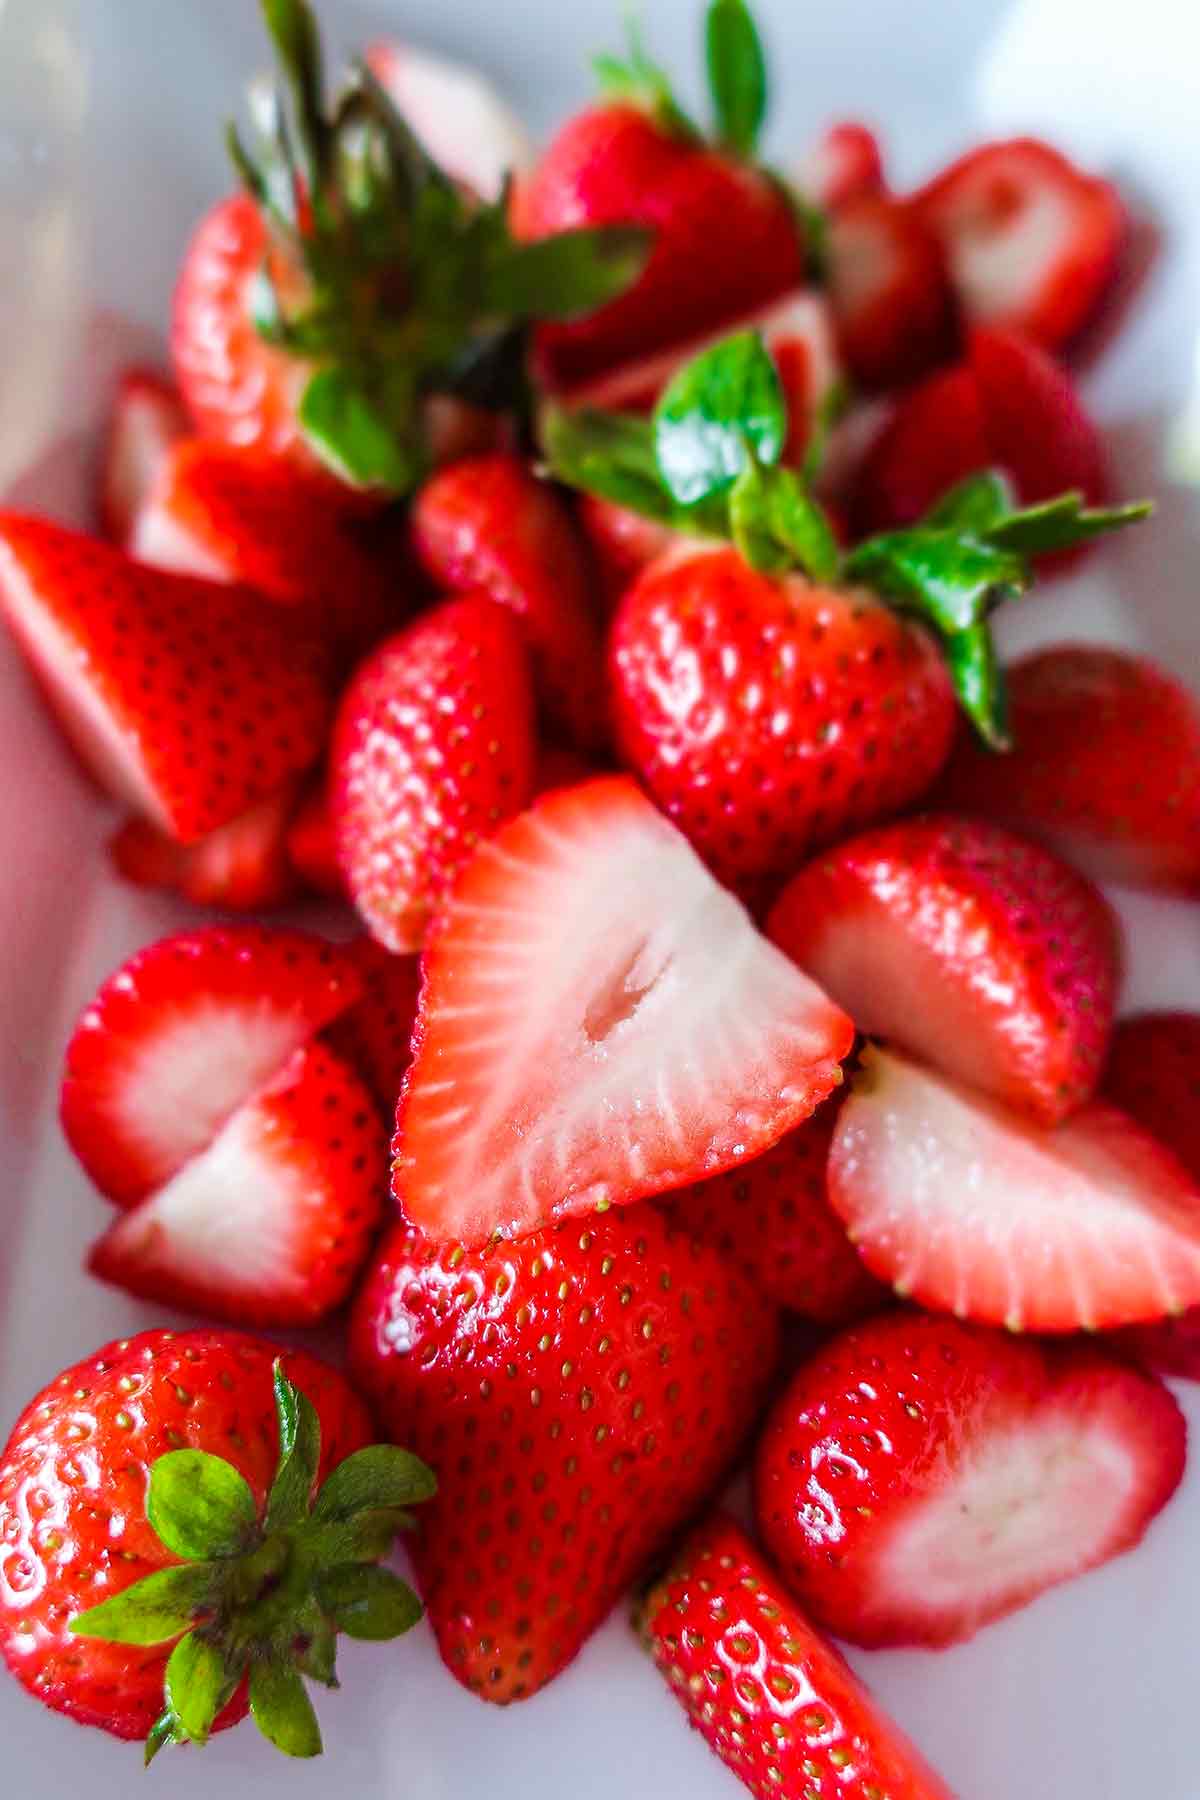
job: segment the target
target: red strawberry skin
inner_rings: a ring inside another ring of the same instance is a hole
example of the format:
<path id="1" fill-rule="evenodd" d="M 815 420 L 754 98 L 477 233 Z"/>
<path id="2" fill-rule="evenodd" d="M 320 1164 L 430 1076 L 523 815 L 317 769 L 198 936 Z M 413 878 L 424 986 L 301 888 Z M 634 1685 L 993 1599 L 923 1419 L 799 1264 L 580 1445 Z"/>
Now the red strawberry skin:
<path id="1" fill-rule="evenodd" d="M 867 194 L 847 202 L 831 216 L 827 256 L 830 301 L 842 358 L 858 382 L 867 387 L 889 387 L 911 380 L 954 353 L 956 332 L 951 296 L 940 246 L 919 215 L 903 202 L 880 194 Z"/>
<path id="2" fill-rule="evenodd" d="M 797 224 L 781 191 L 761 172 L 720 153 L 675 139 L 635 105 L 612 104 L 593 107 L 568 120 L 519 192 L 513 226 L 530 239 L 581 226 L 636 223 L 654 232 L 654 244 L 642 275 L 630 290 L 582 321 L 542 327 L 537 340 L 543 372 L 555 386 L 567 386 L 668 345 L 715 328 L 801 285 L 804 277 L 804 252 Z"/>
<path id="3" fill-rule="evenodd" d="M 648 570 L 625 595 L 611 632 L 610 667 L 615 725 L 622 757 L 722 880 L 747 885 L 790 875 L 809 851 L 918 800 L 940 771 L 953 739 L 956 710 L 948 675 L 931 639 L 863 591 L 842 591 L 758 575 L 732 549 L 697 553 Z"/>
<path id="4" fill-rule="evenodd" d="M 815 203 L 834 212 L 865 196 L 877 196 L 887 191 L 880 144 L 870 128 L 858 121 L 842 121 L 829 126 L 807 152 L 797 176 L 799 188 Z"/>
<path id="5" fill-rule="evenodd" d="M 280 908 L 299 896 L 301 886 L 287 846 L 288 823 L 295 803 L 294 783 L 261 801 L 240 816 L 191 845 L 181 845 L 139 817 L 128 820 L 109 842 L 109 854 L 119 874 L 134 885 L 176 893 L 198 906 L 234 912 L 257 912 Z"/>
<path id="6" fill-rule="evenodd" d="M 598 496 L 581 495 L 578 512 L 580 524 L 587 538 L 600 578 L 601 593 L 610 613 L 615 609 L 626 589 L 640 572 L 668 550 L 680 543 L 680 536 L 669 527 Z"/>
<path id="7" fill-rule="evenodd" d="M 390 952 L 401 953 L 420 948 L 432 906 L 477 843 L 528 802 L 533 788 L 535 756 L 532 689 L 524 640 L 515 616 L 486 597 L 475 595 L 448 602 L 379 647 L 357 672 L 343 696 L 330 751 L 331 799 L 339 860 L 349 892 L 369 929 Z"/>
<path id="8" fill-rule="evenodd" d="M 172 1176 L 188 1156 L 204 1148 L 219 1125 L 301 1045 L 356 1001 L 363 988 L 356 966 L 347 953 L 311 934 L 288 928 L 243 924 L 208 927 L 162 939 L 136 953 L 105 982 L 78 1020 L 66 1052 L 59 1113 L 66 1138 L 98 1189 L 118 1205 L 132 1205 Z M 176 1084 L 169 1073 L 171 1039 L 179 1032 L 188 1042 L 185 1073 Z M 166 1085 L 145 1120 L 138 1103 L 142 1083 L 157 1074 Z M 184 1115 L 182 1123 L 166 1116 L 172 1106 Z"/>
<path id="9" fill-rule="evenodd" d="M 939 789 L 939 802 L 991 817 L 1041 839 L 1096 879 L 1192 893 L 1200 892 L 1200 702 L 1149 660 L 1115 648 L 1069 644 L 1045 648 L 1018 660 L 1008 671 L 1010 727 L 1016 749 L 1004 756 L 986 755 L 961 738 Z"/>
<path id="10" fill-rule="evenodd" d="M 640 1607 L 640 1627 L 647 1647 L 691 1721 L 718 1757 L 758 1800 L 777 1795 L 818 1798 L 826 1792 L 847 1800 L 954 1800 L 949 1789 L 869 1696 L 836 1649 L 815 1630 L 774 1571 L 731 1517 L 717 1512 L 692 1533 Z"/>
<path id="11" fill-rule="evenodd" d="M 149 1464 L 167 1451 L 190 1447 L 223 1457 L 240 1470 L 262 1509 L 279 1458 L 272 1370 L 278 1347 L 240 1333 L 212 1328 L 181 1332 L 155 1329 L 109 1345 L 58 1376 L 19 1417 L 0 1463 L 0 1539 L 5 1545 L 4 1581 L 0 1582 L 0 1649 L 11 1672 L 43 1705 L 124 1739 L 144 1738 L 163 1708 L 163 1672 L 170 1646 L 145 1648 L 89 1640 L 85 1655 L 67 1627 L 70 1618 L 174 1561 L 144 1517 Z M 285 1371 L 315 1406 L 321 1425 L 320 1480 L 335 1464 L 373 1439 L 368 1411 L 342 1375 L 302 1351 L 283 1352 Z M 239 1693 L 216 1723 L 221 1730 L 245 1715 L 246 1699 Z"/>
<path id="12" fill-rule="evenodd" d="M 189 421 L 180 396 L 169 378 L 154 368 L 132 367 L 124 370 L 119 380 L 101 453 L 97 516 L 101 534 L 123 549 L 128 549 L 134 520 L 173 443 L 186 434 Z"/>
<path id="13" fill-rule="evenodd" d="M 480 590 L 520 618 L 532 656 L 539 700 L 552 724 L 582 749 L 596 748 L 605 738 L 600 647 L 587 564 L 573 522 L 562 500 L 516 456 L 498 453 L 454 463 L 427 481 L 413 507 L 412 527 L 417 554 L 432 577 L 450 591 Z"/>
<path id="14" fill-rule="evenodd" d="M 755 1504 L 759 1529 L 793 1593 L 812 1619 L 838 1636 L 866 1646 L 954 1643 L 1030 1601 L 1047 1586 L 1080 1573 L 1132 1547 L 1175 1491 L 1185 1463 L 1187 1426 L 1163 1384 L 1088 1346 L 1055 1346 L 905 1310 L 881 1316 L 832 1339 L 797 1374 L 771 1410 L 755 1458 Z"/>
<path id="15" fill-rule="evenodd" d="M 443 1659 L 457 1680 L 499 1704 L 527 1697 L 558 1675 L 649 1559 L 731 1465 L 771 1376 L 777 1345 L 775 1312 L 744 1274 L 667 1224 L 654 1208 L 642 1207 L 544 1232 L 497 1252 L 438 1249 L 404 1225 L 386 1241 L 356 1305 L 351 1334 L 351 1366 L 390 1436 L 431 1460 L 440 1482 L 413 1548 L 417 1577 Z"/>
<path id="16" fill-rule="evenodd" d="M 990 466 L 992 456 L 978 385 L 969 366 L 962 364 L 933 373 L 901 396 L 853 477 L 851 512 L 856 535 L 861 536 L 912 524 L 931 508 L 936 500 L 971 472 Z"/>
<path id="17" fill-rule="evenodd" d="M 420 963 L 418 957 L 392 954 L 367 935 L 352 942 L 347 948 L 362 977 L 363 995 L 330 1029 L 330 1042 L 357 1067 L 376 1097 L 389 1128 L 394 1120 L 397 1101 L 411 1057 L 411 1045 L 420 987 Z"/>
<path id="18" fill-rule="evenodd" d="M 207 1315 L 239 1326 L 275 1328 L 316 1324 L 346 1299 L 379 1222 L 386 1182 L 387 1141 L 372 1097 L 349 1065 L 318 1041 L 298 1050 L 267 1087 L 238 1110 L 213 1148 L 213 1164 L 203 1167 L 203 1152 L 176 1179 L 191 1190 L 185 1200 L 170 1186 L 117 1219 L 88 1256 L 90 1273 L 143 1299 Z M 282 1189 L 283 1201 L 268 1208 L 261 1203 L 266 1187 Z"/>
<path id="19" fill-rule="evenodd" d="M 309 787 L 289 821 L 286 836 L 286 853 L 292 867 L 306 885 L 315 892 L 334 899 L 346 899 L 346 888 L 337 859 L 336 838 L 326 781 L 322 776 Z"/>
<path id="20" fill-rule="evenodd" d="M 324 655 L 291 623 L 250 591 L 143 568 L 110 546 L 45 521 L 8 513 L 0 517 L 0 604 L 70 739 L 100 781 L 171 835 L 188 844 L 231 820 L 318 759 L 327 729 L 329 706 Z"/>
<path id="21" fill-rule="evenodd" d="M 676 1223 L 748 1270 L 760 1289 L 780 1306 L 826 1326 L 842 1325 L 891 1301 L 890 1293 L 866 1270 L 827 1200 L 826 1169 L 838 1104 L 832 1099 L 767 1152 L 741 1167 L 671 1194 L 662 1204 Z"/>
<path id="22" fill-rule="evenodd" d="M 891 1039 L 945 1071 L 1051 1126 L 1092 1096 L 1107 1052 L 1120 970 L 1117 921 L 1101 895 L 1085 879 L 1044 849 L 996 826 L 955 815 L 936 814 L 876 829 L 826 851 L 790 881 L 772 910 L 767 929 L 772 939 L 846 1008 L 862 1031 Z"/>

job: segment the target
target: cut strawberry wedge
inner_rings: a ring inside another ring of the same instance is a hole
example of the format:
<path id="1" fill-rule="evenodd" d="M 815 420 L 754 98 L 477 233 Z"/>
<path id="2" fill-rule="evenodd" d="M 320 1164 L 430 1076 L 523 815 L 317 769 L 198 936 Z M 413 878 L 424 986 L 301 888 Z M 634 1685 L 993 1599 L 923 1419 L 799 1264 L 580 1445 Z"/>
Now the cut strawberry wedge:
<path id="1" fill-rule="evenodd" d="M 314 892 L 336 899 L 348 898 L 337 857 L 335 828 L 330 807 L 327 779 L 322 775 L 304 794 L 289 823 L 286 836 L 287 855 L 295 871 Z"/>
<path id="2" fill-rule="evenodd" d="M 119 1205 L 132 1205 L 172 1177 L 189 1160 L 207 1148 L 230 1115 L 316 1033 L 359 998 L 363 986 L 356 965 L 343 950 L 299 930 L 241 925 L 210 927 L 166 938 L 140 951 L 108 980 L 79 1020 L 67 1050 L 60 1114 L 66 1137 L 98 1189 Z"/>
<path id="3" fill-rule="evenodd" d="M 816 205 L 835 212 L 860 197 L 885 193 L 886 186 L 880 144 L 871 129 L 859 121 L 842 121 L 830 125 L 809 149 L 795 170 L 795 182 L 800 192 Z"/>
<path id="4" fill-rule="evenodd" d="M 191 845 L 182 845 L 143 819 L 131 817 L 109 842 L 109 853 L 119 873 L 136 886 L 173 892 L 197 905 L 238 912 L 253 912 L 281 907 L 298 896 L 301 884 L 289 853 L 288 826 L 296 801 L 295 784 L 291 784 Z"/>
<path id="5" fill-rule="evenodd" d="M 411 1056 L 411 1044 L 420 984 L 420 958 L 390 953 L 369 936 L 362 936 L 346 946 L 347 954 L 355 961 L 363 982 L 362 998 L 336 1021 L 329 1031 L 329 1040 L 359 1071 L 378 1101 L 390 1127 Z"/>
<path id="6" fill-rule="evenodd" d="M 957 295 L 968 323 L 1005 326 L 1021 330 L 1052 349 L 1066 343 L 1086 323 L 1115 274 L 1127 224 L 1121 201 L 1109 183 L 1083 173 L 1049 144 L 1028 138 L 983 145 L 947 168 L 916 196 L 914 204 L 943 247 Z"/>
<path id="7" fill-rule="evenodd" d="M 149 1198 L 121 1215 L 91 1252 L 88 1268 L 102 1279 L 148 1300 L 198 1311 L 245 1326 L 303 1325 L 317 1321 L 346 1297 L 378 1223 L 386 1163 L 386 1138 L 376 1109 L 360 1078 L 327 1047 L 315 1042 L 297 1050 L 263 1090 L 236 1109 L 209 1144 Z"/>
<path id="8" fill-rule="evenodd" d="M 828 246 L 828 286 L 840 353 L 855 379 L 869 387 L 880 388 L 911 381 L 954 352 L 955 318 L 941 249 L 921 217 L 907 203 L 883 195 L 863 194 L 831 216 Z"/>
<path id="9" fill-rule="evenodd" d="M 930 1308 L 1009 1328 L 1051 1332 L 1094 1329 L 1165 1317 L 1200 1302 L 1200 1191 L 1182 1164 L 1122 1112 L 1093 1101 L 1052 1132 L 1040 1128 L 890 1052 L 865 1050 L 862 1071 L 840 1114 L 829 1164 L 829 1196 L 868 1267 L 902 1294 Z"/>
<path id="10" fill-rule="evenodd" d="M 550 794 L 483 844 L 460 878 L 427 945 L 414 1055 L 398 1116 L 393 1190 L 407 1217 L 437 1238 L 479 1244 L 494 1235 L 521 1236 L 559 1218 L 630 1201 L 713 1173 L 757 1154 L 810 1114 L 836 1084 L 854 1032 L 850 1020 L 755 930 L 739 903 L 713 880 L 683 838 L 628 779 L 613 776 Z"/>
<path id="11" fill-rule="evenodd" d="M 121 548 L 128 551 L 137 514 L 173 444 L 187 433 L 190 422 L 182 401 L 171 379 L 152 369 L 134 367 L 125 371 L 120 379 L 101 456 L 98 508 L 100 526 L 105 536 Z"/>

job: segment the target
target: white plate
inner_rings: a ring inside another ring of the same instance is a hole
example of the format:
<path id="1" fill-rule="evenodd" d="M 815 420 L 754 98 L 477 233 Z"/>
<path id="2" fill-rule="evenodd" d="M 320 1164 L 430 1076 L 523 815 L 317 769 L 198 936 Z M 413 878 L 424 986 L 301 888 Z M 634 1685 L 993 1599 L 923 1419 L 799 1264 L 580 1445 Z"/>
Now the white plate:
<path id="1" fill-rule="evenodd" d="M 1200 684 L 1200 505 L 1166 474 L 1167 443 L 1182 440 L 1192 385 L 1200 386 L 1197 27 L 1181 1 L 1031 0 L 843 0 L 836 6 L 764 0 L 780 94 L 772 147 L 782 157 L 827 116 L 858 111 L 889 129 L 902 177 L 915 176 L 981 128 L 1041 127 L 1135 180 L 1170 224 L 1169 247 L 1119 341 L 1089 379 L 1089 395 L 1112 432 L 1122 490 L 1160 495 L 1159 521 L 1107 548 L 1077 577 L 1041 594 L 1003 626 L 1009 646 L 1076 634 L 1140 645 Z M 24 503 L 83 518 L 88 444 L 114 368 L 143 331 L 161 331 L 172 274 L 190 222 L 225 185 L 217 126 L 264 53 L 250 0 L 0 0 L 0 481 L 33 464 L 14 488 Z M 76 1357 L 159 1316 L 86 1280 L 80 1262 L 105 1213 L 64 1151 L 53 1119 L 58 1060 L 72 1017 L 118 958 L 175 923 L 171 908 L 117 889 L 97 852 L 109 820 L 75 775 L 5 642 L 0 645 L 0 1098 L 7 1233 L 0 1259 L 0 1434 L 34 1390 Z M 856 1656 L 873 1687 L 968 1800 L 1197 1800 L 1194 1625 L 1200 1613 L 1200 1475 L 1193 1475 L 1141 1549 L 948 1653 Z M 273 1800 L 340 1789 L 368 1800 L 608 1800 L 619 1791 L 636 1800 L 734 1800 L 735 1784 L 684 1725 L 674 1702 L 616 1617 L 549 1692 L 508 1713 L 487 1709 L 445 1675 L 424 1627 L 396 1647 L 343 1646 L 344 1692 L 321 1703 L 328 1756 L 318 1766 L 287 1766 L 246 1727 L 152 1775 L 184 1800 L 222 1791 Z M 542 0 L 410 0 L 407 6 L 326 5 L 343 44 L 390 26 L 489 67 L 542 129 L 586 92 L 585 52 L 615 40 L 617 0 L 583 0 L 549 10 Z M 6 1793 L 119 1800 L 138 1782 L 137 1751 L 39 1710 L 13 1683 L 1 1682 L 0 1714 Z M 1127 1005 L 1200 1003 L 1200 919 L 1196 908 L 1140 899 L 1123 906 L 1134 930 Z M 695 71 L 700 0 L 656 0 L 644 9 L 664 55 Z M 1200 1401 L 1181 1390 L 1195 1423 Z"/>

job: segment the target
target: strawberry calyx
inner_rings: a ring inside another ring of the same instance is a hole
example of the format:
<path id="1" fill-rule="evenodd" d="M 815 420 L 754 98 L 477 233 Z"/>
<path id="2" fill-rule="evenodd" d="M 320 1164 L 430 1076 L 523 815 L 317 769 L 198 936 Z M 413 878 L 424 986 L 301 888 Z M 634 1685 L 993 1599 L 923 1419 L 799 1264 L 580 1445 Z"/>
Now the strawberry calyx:
<path id="1" fill-rule="evenodd" d="M 508 191 L 487 204 L 466 193 L 430 158 L 365 61 L 354 65 L 331 107 L 326 105 L 319 35 L 308 0 L 260 0 L 282 73 L 278 83 L 255 83 L 250 93 L 252 148 L 232 123 L 226 137 L 233 163 L 267 225 L 269 245 L 252 300 L 255 327 L 266 341 L 312 367 L 297 412 L 305 438 L 318 457 L 348 484 L 389 494 L 406 494 L 417 484 L 429 463 L 422 401 L 431 394 L 451 394 L 493 411 L 520 410 L 526 402 L 525 335 L 533 320 L 581 317 L 620 294 L 640 273 L 650 246 L 647 232 L 631 227 L 580 228 L 525 245 L 508 231 Z"/>
<path id="2" fill-rule="evenodd" d="M 769 575 L 802 574 L 817 584 L 867 586 L 894 610 L 919 620 L 937 637 L 961 704 L 982 740 L 995 750 L 1008 747 L 1003 682 L 988 621 L 998 605 L 1025 592 L 1033 578 L 1033 557 L 1064 549 L 1139 521 L 1151 512 L 1149 502 L 1094 509 L 1074 490 L 1022 509 L 1002 472 L 980 469 L 952 488 L 912 527 L 873 536 L 843 553 L 826 512 L 812 493 L 828 421 L 819 421 L 801 470 L 780 462 L 788 437 L 788 410 L 782 383 L 760 332 L 743 330 L 707 349 L 675 374 L 649 418 L 548 404 L 540 420 L 543 453 L 556 478 L 695 537 L 732 540 L 752 569 Z"/>
<path id="3" fill-rule="evenodd" d="M 414 1523 L 408 1508 L 433 1496 L 437 1479 L 416 1456 L 389 1444 L 358 1450 L 335 1467 L 314 1496 L 320 1454 L 320 1424 L 316 1410 L 275 1361 L 274 1384 L 280 1443 L 279 1461 L 262 1517 L 242 1473 L 222 1458 L 193 1448 L 167 1452 L 151 1465 L 146 1497 L 147 1520 L 167 1551 L 181 1559 L 71 1619 L 74 1635 L 133 1646 L 173 1645 L 164 1675 L 164 1708 L 145 1741 L 147 1764 L 168 1743 L 205 1743 L 217 1717 L 246 1680 L 251 1713 L 264 1736 L 286 1754 L 303 1758 L 321 1753 L 321 1736 L 304 1678 L 336 1688 L 336 1634 L 383 1641 L 403 1634 L 421 1618 L 421 1604 L 406 1583 L 380 1565 L 398 1532 Z"/>

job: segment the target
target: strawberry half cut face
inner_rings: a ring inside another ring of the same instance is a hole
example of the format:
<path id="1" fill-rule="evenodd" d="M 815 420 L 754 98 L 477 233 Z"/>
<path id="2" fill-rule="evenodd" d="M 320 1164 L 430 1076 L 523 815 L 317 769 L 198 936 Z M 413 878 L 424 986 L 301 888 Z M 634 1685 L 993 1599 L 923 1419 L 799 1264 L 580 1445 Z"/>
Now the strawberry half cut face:
<path id="1" fill-rule="evenodd" d="M 398 1114 L 394 1191 L 407 1217 L 434 1236 L 480 1243 L 492 1235 L 521 1236 L 558 1217 L 627 1202 L 718 1171 L 758 1153 L 807 1116 L 836 1084 L 853 1036 L 852 1022 L 758 933 L 740 904 L 708 874 L 683 838 L 626 778 L 606 778 L 550 794 L 479 848 L 428 943 L 414 1059 Z"/>

